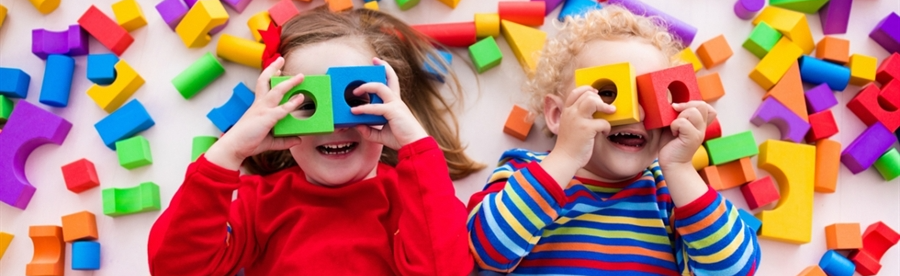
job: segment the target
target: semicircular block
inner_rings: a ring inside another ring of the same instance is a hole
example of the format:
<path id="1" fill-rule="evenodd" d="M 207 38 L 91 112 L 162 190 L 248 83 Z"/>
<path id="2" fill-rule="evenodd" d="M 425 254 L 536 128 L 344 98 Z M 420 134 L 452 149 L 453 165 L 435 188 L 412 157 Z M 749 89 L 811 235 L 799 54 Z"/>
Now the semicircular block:
<path id="1" fill-rule="evenodd" d="M 277 122 L 273 129 L 273 134 L 277 137 L 320 134 L 330 133 L 334 131 L 334 120 L 332 108 L 331 83 L 330 75 L 310 75 L 305 77 L 302 83 L 290 89 L 285 95 L 280 104 L 286 103 L 290 98 L 299 93 L 303 93 L 307 97 L 311 97 L 315 104 L 315 111 L 309 118 L 301 119 L 289 114 Z M 272 77 L 269 84 L 273 87 L 291 78 L 282 75 L 281 77 Z"/>
<path id="2" fill-rule="evenodd" d="M 26 161 L 32 152 L 39 146 L 50 143 L 60 145 L 64 140 L 72 126 L 70 122 L 54 114 L 44 110 L 24 100 L 18 102 L 0 136 L 0 159 L 0 201 L 20 209 L 25 209 L 33 196 L 35 189 L 28 181 L 24 170 Z"/>
<path id="3" fill-rule="evenodd" d="M 757 215 L 762 222 L 762 226 L 759 233 L 760 237 L 789 243 L 802 244 L 810 242 L 812 231 L 812 219 L 814 188 L 816 148 L 814 146 L 774 140 L 768 140 L 760 145 L 758 161 L 758 167 L 769 172 L 779 185 L 781 198 L 774 209 L 763 211 Z"/>
<path id="4" fill-rule="evenodd" d="M 233 93 L 229 100 L 226 103 L 219 107 L 214 108 L 206 115 L 220 131 L 227 132 L 242 116 L 249 108 L 255 99 L 254 93 L 242 82 L 233 87 Z"/>
<path id="5" fill-rule="evenodd" d="M 66 246 L 63 238 L 62 227 L 53 225 L 38 225 L 29 227 L 29 236 L 32 240 L 34 248 L 32 261 L 26 265 L 26 275 L 62 275 L 65 271 L 65 264 Z"/>
<path id="6" fill-rule="evenodd" d="M 771 123 L 778 127 L 781 133 L 782 140 L 790 141 L 798 143 L 802 142 L 810 128 L 810 123 L 805 121 L 794 113 L 784 105 L 772 97 L 763 101 L 751 118 L 751 122 L 756 126 L 760 126 L 766 123 Z"/>
<path id="7" fill-rule="evenodd" d="M 60 31 L 50 31 L 43 29 L 32 29 L 32 52 L 37 56 L 46 60 L 49 55 L 53 54 L 70 55 L 68 56 L 84 55 L 89 52 L 88 41 L 88 33 L 83 30 L 79 24 L 69 25 L 68 30 Z"/>

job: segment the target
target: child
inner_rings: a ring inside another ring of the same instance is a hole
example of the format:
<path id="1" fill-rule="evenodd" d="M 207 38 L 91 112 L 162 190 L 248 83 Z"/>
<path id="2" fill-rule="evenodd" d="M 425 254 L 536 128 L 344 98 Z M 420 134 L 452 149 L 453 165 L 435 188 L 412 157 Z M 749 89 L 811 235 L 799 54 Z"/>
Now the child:
<path id="1" fill-rule="evenodd" d="M 449 108 L 421 66 L 426 54 L 436 52 L 429 42 L 402 22 L 386 14 L 363 9 L 334 14 L 321 7 L 295 17 L 283 27 L 279 52 L 284 54 L 264 70 L 257 81 L 255 101 L 240 120 L 198 160 L 189 166 L 184 182 L 151 230 L 148 249 L 150 271 L 155 275 L 235 275 L 242 267 L 247 275 L 467 275 L 474 266 L 468 246 L 465 224 L 466 208 L 455 196 L 450 176 L 462 177 L 481 168 L 463 153 L 456 135 L 438 112 Z M 387 84 L 367 83 L 354 90 L 350 100 L 353 114 L 383 115 L 389 122 L 383 127 L 361 126 L 337 129 L 331 134 L 281 138 L 271 137 L 270 131 L 278 120 L 289 114 L 299 117 L 306 116 L 315 109 L 314 102 L 299 95 L 279 106 L 286 92 L 303 81 L 303 75 L 325 74 L 328 67 L 373 65 L 385 65 Z M 239 176 L 239 168 L 246 157 L 252 157 L 251 169 L 264 175 Z M 281 74 L 295 77 L 269 89 L 270 77 Z M 368 93 L 376 93 L 384 104 L 368 104 Z M 454 171 L 448 172 L 448 162 Z"/>
<path id="2" fill-rule="evenodd" d="M 548 130 L 557 136 L 556 145 L 548 154 L 517 149 L 507 151 L 482 192 L 476 193 L 469 201 L 470 246 L 480 269 L 520 275 L 606 275 L 611 272 L 627 275 L 753 275 L 761 259 L 755 234 L 740 219 L 736 208 L 714 190 L 709 189 L 692 166 L 691 158 L 702 142 L 707 124 L 713 120 L 716 113 L 712 107 L 700 101 L 672 105 L 679 115 L 669 128 L 646 130 L 642 123 L 612 126 L 605 120 L 591 118 L 594 112 L 612 113 L 616 108 L 608 104 L 616 95 L 616 86 L 575 88 L 573 74 L 576 69 L 626 62 L 630 62 L 638 75 L 669 68 L 677 63 L 671 59 L 681 46 L 648 18 L 636 16 L 616 5 L 588 13 L 581 19 L 568 19 L 557 38 L 547 43 L 535 74 L 526 85 L 526 90 L 533 95 L 532 110 L 544 117 Z"/>

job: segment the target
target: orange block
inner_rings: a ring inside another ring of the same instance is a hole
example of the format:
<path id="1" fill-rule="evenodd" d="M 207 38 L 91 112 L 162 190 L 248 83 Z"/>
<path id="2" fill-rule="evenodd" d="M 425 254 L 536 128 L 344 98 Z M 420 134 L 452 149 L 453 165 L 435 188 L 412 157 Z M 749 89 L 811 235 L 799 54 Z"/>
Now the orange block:
<path id="1" fill-rule="evenodd" d="M 96 218 L 93 213 L 86 211 L 79 212 L 63 216 L 62 219 L 63 237 L 65 242 L 72 242 L 80 240 L 97 240 L 99 237 L 97 229 Z"/>
<path id="2" fill-rule="evenodd" d="M 718 172 L 721 182 L 721 186 L 717 187 L 713 186 L 714 189 L 721 190 L 729 189 L 741 186 L 743 184 L 747 183 L 756 179 L 756 174 L 751 161 L 749 157 L 745 157 L 740 159 L 723 164 L 717 166 Z"/>
<path id="3" fill-rule="evenodd" d="M 348 10 L 353 8 L 353 2 L 350 0 L 328 0 L 327 3 L 330 11 L 334 12 L 338 12 Z"/>
<path id="4" fill-rule="evenodd" d="M 504 127 L 504 133 L 508 134 L 520 140 L 524 141 L 527 137 L 534 122 L 534 120 L 529 114 L 527 110 L 515 104 L 508 117 Z"/>
<path id="5" fill-rule="evenodd" d="M 837 181 L 840 168 L 841 142 L 827 139 L 823 139 L 816 142 L 816 155 L 814 188 L 815 192 L 824 193 L 834 193 L 836 188 Z"/>
<path id="6" fill-rule="evenodd" d="M 835 249 L 840 250 L 858 249 L 862 247 L 861 229 L 859 223 L 837 223 L 825 227 L 827 249 L 831 250 Z"/>
<path id="7" fill-rule="evenodd" d="M 705 183 L 717 190 L 719 189 L 716 187 L 723 187 L 722 182 L 717 166 L 709 166 L 698 171 L 699 174 Z"/>
<path id="8" fill-rule="evenodd" d="M 733 55 L 733 51 L 731 49 L 724 36 L 725 35 L 720 35 L 701 44 L 697 51 L 697 56 L 699 57 L 705 68 L 709 69 L 724 62 Z"/>
<path id="9" fill-rule="evenodd" d="M 806 106 L 805 94 L 802 82 L 798 63 L 795 61 L 790 67 L 781 80 L 764 95 L 763 100 L 771 96 L 787 107 L 793 112 L 799 116 L 805 121 L 809 122 L 808 113 Z"/>
<path id="10" fill-rule="evenodd" d="M 808 267 L 798 274 L 797 276 L 827 276 L 827 275 L 818 265 L 814 265 L 809 267 Z"/>
<path id="11" fill-rule="evenodd" d="M 709 102 L 715 101 L 725 95 L 725 91 L 718 72 L 715 72 L 710 74 L 702 76 L 697 78 L 698 84 L 700 91 L 701 96 L 704 101 Z"/>
<path id="12" fill-rule="evenodd" d="M 849 62 L 849 51 L 850 43 L 848 40 L 830 36 L 826 36 L 817 44 L 815 57 L 824 60 L 843 65 Z"/>
<path id="13" fill-rule="evenodd" d="M 29 236 L 32 240 L 34 248 L 34 252 L 32 261 L 26 265 L 25 275 L 56 275 L 60 276 L 64 275 L 65 269 L 65 259 L 66 248 L 62 233 L 62 228 L 58 226 L 50 225 L 29 226 Z"/>

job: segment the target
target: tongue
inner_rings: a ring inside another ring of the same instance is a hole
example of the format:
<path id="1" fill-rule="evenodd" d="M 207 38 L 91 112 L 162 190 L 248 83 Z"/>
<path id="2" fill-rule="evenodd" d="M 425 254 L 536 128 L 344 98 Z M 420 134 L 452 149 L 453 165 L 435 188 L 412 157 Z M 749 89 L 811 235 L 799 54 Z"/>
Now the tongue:
<path id="1" fill-rule="evenodd" d="M 635 136 L 626 136 L 622 135 L 624 136 L 614 136 L 610 138 L 611 141 L 628 146 L 635 147 L 637 147 L 643 144 L 644 140 Z"/>

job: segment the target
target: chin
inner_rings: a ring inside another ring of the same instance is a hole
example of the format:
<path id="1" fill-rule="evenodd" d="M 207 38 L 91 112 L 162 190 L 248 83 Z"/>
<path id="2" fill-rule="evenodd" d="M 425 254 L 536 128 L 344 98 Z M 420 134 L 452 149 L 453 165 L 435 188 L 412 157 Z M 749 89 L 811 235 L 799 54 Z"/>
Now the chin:
<path id="1" fill-rule="evenodd" d="M 290 149 L 295 160 L 306 175 L 307 180 L 315 184 L 326 186 L 338 186 L 356 182 L 373 177 L 383 149 L 383 145 L 363 140 L 352 130 L 347 130 L 328 135 L 302 137 L 302 143 Z"/>

